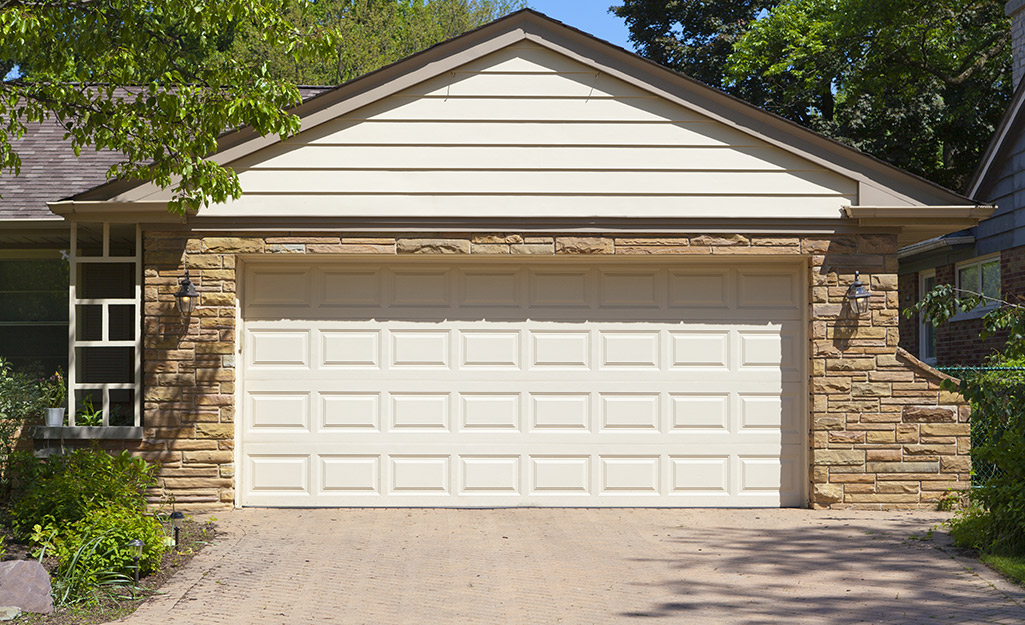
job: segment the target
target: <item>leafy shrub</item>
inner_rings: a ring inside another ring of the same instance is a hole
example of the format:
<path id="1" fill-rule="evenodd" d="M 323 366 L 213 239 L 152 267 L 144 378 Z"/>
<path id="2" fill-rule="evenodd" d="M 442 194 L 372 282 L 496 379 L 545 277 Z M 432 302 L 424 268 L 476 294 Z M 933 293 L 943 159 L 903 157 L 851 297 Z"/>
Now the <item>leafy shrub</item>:
<path id="1" fill-rule="evenodd" d="M 37 382 L 32 376 L 14 370 L 8 362 L 0 357 L 0 500 L 6 499 L 11 490 L 12 474 L 9 463 L 21 429 L 28 419 L 41 413 Z"/>
<path id="2" fill-rule="evenodd" d="M 969 495 L 970 505 L 955 516 L 950 523 L 952 536 L 959 545 L 976 548 L 989 553 L 1018 554 L 1025 553 L 1025 375 L 1022 371 L 1005 371 L 965 374 L 958 389 L 972 405 L 972 459 L 976 469 L 985 466 L 988 474 Z M 1000 366 L 1022 366 L 1018 361 L 1000 360 L 993 363 Z"/>
<path id="3" fill-rule="evenodd" d="M 31 540 L 41 546 L 40 557 L 48 553 L 57 557 L 60 562 L 54 576 L 55 596 L 61 604 L 94 599 L 97 592 L 131 582 L 134 574 L 134 555 L 127 545 L 131 540 L 140 539 L 144 545 L 139 564 L 141 576 L 157 570 L 163 553 L 168 549 L 162 525 L 156 517 L 143 514 L 140 510 L 115 506 L 90 510 L 78 521 L 58 527 L 35 525 Z"/>
<path id="4" fill-rule="evenodd" d="M 10 514 L 11 527 L 19 536 L 27 536 L 35 525 L 61 527 L 73 524 L 86 518 L 91 511 L 111 507 L 137 511 L 141 514 L 146 509 L 145 490 L 156 485 L 155 473 L 156 468 L 126 451 L 113 455 L 95 447 L 90 450 L 77 450 L 62 456 L 27 463 L 19 470 L 21 483 L 13 498 Z"/>

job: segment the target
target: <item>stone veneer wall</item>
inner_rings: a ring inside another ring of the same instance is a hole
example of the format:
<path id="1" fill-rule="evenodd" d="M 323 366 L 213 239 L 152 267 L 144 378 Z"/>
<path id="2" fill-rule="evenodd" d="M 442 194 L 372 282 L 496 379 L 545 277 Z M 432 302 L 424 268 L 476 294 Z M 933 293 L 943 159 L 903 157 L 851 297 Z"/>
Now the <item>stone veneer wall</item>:
<path id="1" fill-rule="evenodd" d="M 809 318 L 810 499 L 814 507 L 901 508 L 929 507 L 949 489 L 967 488 L 970 472 L 968 410 L 957 396 L 939 390 L 940 375 L 898 348 L 897 237 L 889 235 L 806 237 L 727 235 L 538 236 L 513 234 L 390 236 L 259 235 L 226 233 L 203 237 L 174 232 L 145 232 L 144 323 L 144 441 L 127 445 L 146 460 L 161 462 L 161 490 L 152 495 L 172 498 L 182 507 L 193 509 L 225 506 L 233 502 L 235 469 L 233 463 L 236 315 L 236 254 L 326 254 L 393 255 L 416 254 L 557 256 L 567 254 L 651 256 L 676 255 L 726 256 L 733 260 L 759 255 L 808 259 Z M 174 308 L 173 298 L 185 259 L 201 295 L 201 303 L 186 327 Z M 856 269 L 872 287 L 871 314 L 855 321 L 846 318 L 844 297 Z"/>

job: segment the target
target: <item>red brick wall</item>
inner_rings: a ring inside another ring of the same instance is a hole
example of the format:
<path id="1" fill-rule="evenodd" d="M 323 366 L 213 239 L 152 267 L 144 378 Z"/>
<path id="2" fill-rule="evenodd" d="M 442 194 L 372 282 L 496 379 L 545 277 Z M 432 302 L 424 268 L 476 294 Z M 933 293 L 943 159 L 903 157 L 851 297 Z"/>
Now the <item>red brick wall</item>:
<path id="1" fill-rule="evenodd" d="M 979 338 L 984 325 L 980 318 L 947 323 L 937 329 L 937 366 L 943 366 L 984 364 L 988 357 L 1003 346 L 1006 340 L 1006 334 L 1000 333 L 984 341 Z M 1002 293 L 1005 300 L 1016 302 L 1025 298 L 1025 246 L 1004 250 L 1001 254 L 1001 269 Z M 910 319 L 902 319 L 900 323 L 900 345 L 915 355 L 919 355 L 918 315 Z M 901 275 L 899 283 L 899 293 L 902 309 L 909 307 L 918 301 L 918 273 Z M 936 267 L 937 284 L 955 284 L 955 264 Z"/>
<path id="2" fill-rule="evenodd" d="M 915 315 L 910 319 L 901 314 L 898 327 L 900 336 L 899 345 L 915 356 L 919 356 L 919 315 Z M 901 312 L 915 304 L 921 296 L 918 292 L 919 281 L 917 272 L 898 276 L 898 294 Z"/>

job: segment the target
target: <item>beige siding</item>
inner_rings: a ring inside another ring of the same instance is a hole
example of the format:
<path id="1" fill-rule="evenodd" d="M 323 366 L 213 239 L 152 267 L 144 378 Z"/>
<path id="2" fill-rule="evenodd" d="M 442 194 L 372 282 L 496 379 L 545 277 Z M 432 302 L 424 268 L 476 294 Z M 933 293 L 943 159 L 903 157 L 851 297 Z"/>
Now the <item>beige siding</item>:
<path id="1" fill-rule="evenodd" d="M 490 55 L 231 164 L 239 173 L 246 195 L 238 201 L 204 210 L 206 216 L 295 214 L 317 216 L 522 216 L 839 217 L 839 207 L 856 202 L 856 182 L 699 114 L 530 43 L 524 42 Z"/>

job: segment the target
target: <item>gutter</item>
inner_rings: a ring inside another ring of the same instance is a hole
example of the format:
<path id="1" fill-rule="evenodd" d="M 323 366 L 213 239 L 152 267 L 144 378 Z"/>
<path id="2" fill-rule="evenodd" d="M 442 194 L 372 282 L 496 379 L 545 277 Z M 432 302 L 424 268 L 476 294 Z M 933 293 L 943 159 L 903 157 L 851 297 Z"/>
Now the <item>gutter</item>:
<path id="1" fill-rule="evenodd" d="M 904 259 L 913 256 L 942 249 L 963 245 L 973 244 L 976 239 L 974 235 L 964 235 L 953 237 L 938 237 L 903 247 L 898 250 L 898 259 Z"/>

